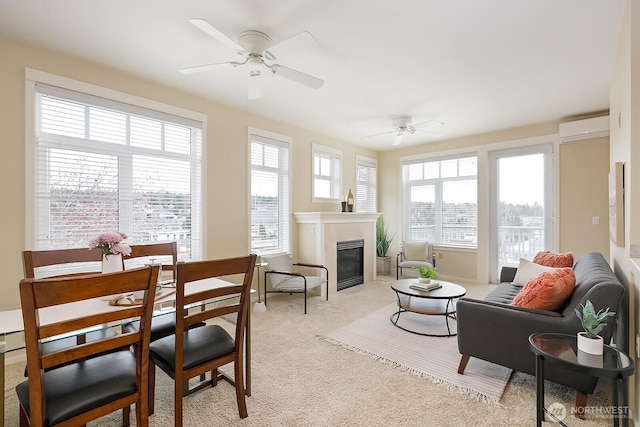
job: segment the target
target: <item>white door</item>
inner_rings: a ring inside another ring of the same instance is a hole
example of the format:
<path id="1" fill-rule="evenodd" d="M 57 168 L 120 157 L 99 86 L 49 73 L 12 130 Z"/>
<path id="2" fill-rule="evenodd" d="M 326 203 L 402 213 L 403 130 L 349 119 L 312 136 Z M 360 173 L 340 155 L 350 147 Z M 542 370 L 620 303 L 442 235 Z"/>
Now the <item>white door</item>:
<path id="1" fill-rule="evenodd" d="M 518 266 L 520 257 L 531 260 L 537 252 L 553 248 L 553 220 L 552 195 L 553 175 L 552 146 L 548 144 L 524 148 L 496 151 L 491 155 L 491 203 L 492 208 L 491 217 L 492 222 L 491 243 L 492 261 L 491 278 L 492 282 L 498 282 L 500 270 L 503 266 Z"/>

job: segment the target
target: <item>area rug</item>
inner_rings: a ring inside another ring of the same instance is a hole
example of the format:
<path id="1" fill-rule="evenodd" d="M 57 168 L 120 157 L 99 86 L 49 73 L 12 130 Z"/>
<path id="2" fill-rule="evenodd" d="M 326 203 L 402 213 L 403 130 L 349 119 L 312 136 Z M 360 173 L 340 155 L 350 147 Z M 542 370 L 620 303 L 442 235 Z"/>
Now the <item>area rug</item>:
<path id="1" fill-rule="evenodd" d="M 456 389 L 487 403 L 500 405 L 500 400 L 511 374 L 511 369 L 471 357 L 463 375 L 458 374 L 457 370 L 460 359 L 456 337 L 432 337 L 419 335 L 402 330 L 391 323 L 390 317 L 397 309 L 397 304 L 391 304 L 328 334 L 325 338 L 328 342 L 368 355 L 385 363 L 428 379 L 437 384 Z M 402 313 L 398 323 L 406 328 L 425 333 L 441 333 L 446 330 L 444 317 L 438 316 L 424 316 L 411 313 Z M 455 331 L 455 320 L 450 320 L 451 330 Z"/>

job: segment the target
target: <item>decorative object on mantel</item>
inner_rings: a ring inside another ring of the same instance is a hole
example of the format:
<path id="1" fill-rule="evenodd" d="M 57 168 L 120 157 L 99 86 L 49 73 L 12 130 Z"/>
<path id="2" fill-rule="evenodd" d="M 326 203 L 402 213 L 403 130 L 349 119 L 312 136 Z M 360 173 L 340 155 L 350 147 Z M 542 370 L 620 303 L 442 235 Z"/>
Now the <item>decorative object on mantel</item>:
<path id="1" fill-rule="evenodd" d="M 122 243 L 123 240 L 127 238 L 127 234 L 117 231 L 103 233 L 91 240 L 89 244 L 89 248 L 97 248 L 101 249 L 103 253 L 102 270 L 103 273 L 122 271 L 124 267 L 122 257 L 127 256 L 131 254 L 131 249 L 129 245 Z"/>
<path id="2" fill-rule="evenodd" d="M 349 189 L 347 195 L 346 194 L 345 199 L 347 207 L 347 212 L 353 212 L 354 201 L 354 197 L 350 188 Z"/>
<path id="3" fill-rule="evenodd" d="M 341 212 L 346 212 L 347 208 L 347 204 L 346 199 L 345 201 L 341 201 Z"/>
<path id="4" fill-rule="evenodd" d="M 389 237 L 388 229 L 385 224 L 384 219 L 381 215 L 376 222 L 376 270 L 377 274 L 386 275 L 390 275 L 391 272 L 390 267 L 390 261 L 391 257 L 387 255 L 390 246 L 394 236 Z"/>
<path id="5" fill-rule="evenodd" d="M 578 350 L 587 353 L 598 355 L 603 354 L 603 338 L 598 335 L 607 324 L 607 317 L 615 316 L 615 312 L 609 312 L 609 307 L 605 310 L 600 309 L 597 313 L 592 303 L 588 299 L 583 307 L 581 313 L 577 308 L 575 311 L 582 324 L 585 331 L 577 333 L 577 340 Z"/>

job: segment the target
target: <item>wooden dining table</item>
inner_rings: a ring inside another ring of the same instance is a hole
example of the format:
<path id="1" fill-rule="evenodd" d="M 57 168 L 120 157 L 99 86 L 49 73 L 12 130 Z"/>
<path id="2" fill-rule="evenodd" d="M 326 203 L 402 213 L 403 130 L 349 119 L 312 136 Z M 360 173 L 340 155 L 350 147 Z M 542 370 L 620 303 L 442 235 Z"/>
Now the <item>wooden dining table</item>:
<path id="1" fill-rule="evenodd" d="M 25 348 L 23 319 L 21 309 L 0 311 L 0 384 L 5 385 L 5 354 Z M 78 302 L 45 308 L 40 310 L 40 319 L 42 324 L 47 324 L 84 315 L 88 313 L 100 313 L 123 309 L 127 307 L 110 305 L 106 299 L 95 298 Z M 155 295 L 153 317 L 175 313 L 175 288 L 165 286 L 160 293 Z M 251 310 L 247 309 L 247 318 L 245 334 L 245 392 L 246 396 L 251 396 Z M 185 295 L 235 284 L 216 278 L 210 278 L 199 281 L 187 283 L 185 287 Z M 197 305 L 187 307 L 193 309 L 205 304 L 223 304 L 234 297 L 229 297 L 212 299 Z M 0 402 L 0 427 L 4 427 L 4 420 L 5 410 L 3 397 Z M 103 327 L 119 331 L 121 324 L 110 324 Z M 82 335 L 88 331 L 78 331 L 78 335 Z M 255 294 L 255 289 L 250 291 Z"/>

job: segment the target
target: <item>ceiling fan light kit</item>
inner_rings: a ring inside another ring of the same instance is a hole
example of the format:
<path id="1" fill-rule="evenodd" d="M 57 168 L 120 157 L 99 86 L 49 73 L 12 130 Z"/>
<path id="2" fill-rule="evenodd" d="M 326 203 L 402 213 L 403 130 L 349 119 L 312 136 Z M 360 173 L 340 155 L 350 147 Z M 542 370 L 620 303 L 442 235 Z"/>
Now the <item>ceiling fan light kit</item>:
<path id="1" fill-rule="evenodd" d="M 433 130 L 421 129 L 419 127 L 425 126 L 431 123 L 436 123 L 443 127 L 444 122 L 436 119 L 433 119 L 417 123 L 412 123 L 411 117 L 406 115 L 393 117 L 392 121 L 393 129 L 366 136 L 364 137 L 371 137 L 385 134 L 394 133 L 395 135 L 391 145 L 394 146 L 400 145 L 405 134 L 414 134 L 416 131 L 430 133 L 437 137 L 441 135 L 439 132 Z"/>
<path id="2" fill-rule="evenodd" d="M 271 38 L 263 32 L 255 30 L 247 30 L 240 33 L 236 42 L 221 31 L 216 28 L 206 20 L 197 18 L 188 20 L 196 27 L 245 58 L 242 62 L 231 61 L 227 62 L 210 64 L 186 68 L 179 70 L 182 74 L 190 74 L 232 67 L 237 67 L 250 63 L 252 67 L 249 73 L 248 95 L 249 99 L 256 99 L 261 97 L 260 77 L 262 73 L 262 66 L 270 69 L 273 74 L 314 89 L 318 89 L 324 84 L 323 80 L 297 70 L 275 63 L 268 63 L 264 60 L 275 61 L 277 57 L 267 49 L 277 49 L 283 45 L 299 47 L 306 44 L 317 43 L 316 39 L 307 31 L 303 31 L 286 40 L 274 45 Z"/>

